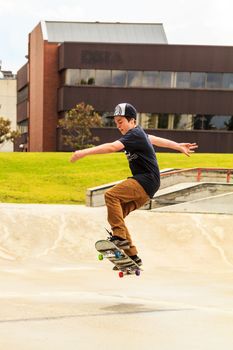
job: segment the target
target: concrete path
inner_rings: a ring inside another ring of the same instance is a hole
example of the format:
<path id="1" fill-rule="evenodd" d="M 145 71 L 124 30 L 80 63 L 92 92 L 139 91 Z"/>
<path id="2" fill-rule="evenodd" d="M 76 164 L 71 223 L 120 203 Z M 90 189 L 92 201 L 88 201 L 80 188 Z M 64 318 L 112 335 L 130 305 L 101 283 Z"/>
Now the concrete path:
<path id="1" fill-rule="evenodd" d="M 95 240 L 105 237 L 104 227 L 106 226 L 106 208 L 88 208 L 81 206 L 0 204 L 0 349 L 9 350 L 45 350 L 53 348 L 57 350 L 69 349 L 69 350 L 101 348 L 106 350 L 124 348 L 130 349 L 191 350 L 229 350 L 233 348 L 233 252 L 232 215 L 172 213 L 136 211 L 127 218 L 128 227 L 132 232 L 144 263 L 144 271 L 141 277 L 131 276 L 121 279 L 111 270 L 112 266 L 108 261 L 99 262 L 94 247 Z"/>

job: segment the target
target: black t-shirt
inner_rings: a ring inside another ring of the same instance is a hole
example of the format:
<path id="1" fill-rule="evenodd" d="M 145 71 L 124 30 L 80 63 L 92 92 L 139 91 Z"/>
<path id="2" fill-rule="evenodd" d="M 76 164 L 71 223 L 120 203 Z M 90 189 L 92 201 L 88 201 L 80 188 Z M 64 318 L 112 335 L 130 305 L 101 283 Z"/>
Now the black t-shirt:
<path id="1" fill-rule="evenodd" d="M 133 178 L 139 182 L 149 196 L 152 198 L 155 193 L 158 189 L 160 185 L 160 174 L 158 165 L 154 149 L 150 141 L 149 140 L 148 136 L 140 126 L 138 126 L 132 129 L 131 129 L 123 136 L 119 140 L 124 146 L 125 152 L 129 162 L 129 166 L 133 175 Z"/>

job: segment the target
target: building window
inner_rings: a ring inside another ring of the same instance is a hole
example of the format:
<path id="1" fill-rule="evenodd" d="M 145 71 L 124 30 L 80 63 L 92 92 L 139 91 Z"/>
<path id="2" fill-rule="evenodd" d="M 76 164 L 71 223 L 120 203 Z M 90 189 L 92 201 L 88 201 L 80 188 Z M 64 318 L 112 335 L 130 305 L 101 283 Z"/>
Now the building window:
<path id="1" fill-rule="evenodd" d="M 169 115 L 167 114 L 159 114 L 158 119 L 158 129 L 168 129 Z"/>
<path id="2" fill-rule="evenodd" d="M 173 127 L 174 129 L 189 130 L 193 129 L 193 115 L 191 114 L 175 114 L 174 116 L 174 120 Z"/>
<path id="3" fill-rule="evenodd" d="M 143 73 L 143 77 L 142 86 L 147 87 L 158 87 L 159 85 L 159 72 L 155 71 L 144 71 Z"/>
<path id="4" fill-rule="evenodd" d="M 170 88 L 171 86 L 172 76 L 172 72 L 168 72 L 164 71 L 163 73 L 161 70 L 160 75 L 160 82 L 159 86 L 163 88 Z"/>
<path id="5" fill-rule="evenodd" d="M 112 85 L 114 86 L 118 86 L 125 87 L 126 85 L 127 71 L 116 70 L 112 70 Z"/>
<path id="6" fill-rule="evenodd" d="M 233 130 L 233 116 L 217 115 L 196 115 L 194 119 L 194 129 L 203 130 Z"/>
<path id="7" fill-rule="evenodd" d="M 139 113 L 137 117 L 137 123 L 145 129 L 161 129 L 174 130 L 172 129 L 181 130 L 224 130 L 233 131 L 233 115 L 201 115 L 185 114 L 147 113 Z M 115 124 L 113 119 L 106 118 L 104 113 L 103 116 L 104 126 L 115 127 Z M 110 115 L 106 112 L 106 116 Z"/>
<path id="8" fill-rule="evenodd" d="M 158 114 L 148 114 L 148 126 L 146 126 L 150 129 L 157 129 L 158 127 Z"/>
<path id="9" fill-rule="evenodd" d="M 225 89 L 233 89 L 233 74 L 231 73 L 224 73 L 223 76 L 223 82 L 222 87 Z"/>
<path id="10" fill-rule="evenodd" d="M 225 129 L 228 130 L 233 130 L 233 116 L 228 116 L 227 120 L 224 121 Z"/>
<path id="11" fill-rule="evenodd" d="M 67 69 L 65 73 L 65 84 L 69 86 L 74 86 L 79 85 L 80 81 L 80 69 Z"/>
<path id="12" fill-rule="evenodd" d="M 204 130 L 211 129 L 210 125 L 211 121 L 211 118 L 213 117 L 206 115 L 196 115 L 194 119 L 194 129 L 197 130 Z"/>
<path id="13" fill-rule="evenodd" d="M 206 78 L 206 73 L 193 72 L 192 74 L 191 72 L 190 88 L 201 89 L 205 88 Z"/>
<path id="14" fill-rule="evenodd" d="M 189 88 L 190 86 L 190 73 L 186 72 L 177 72 L 176 77 L 176 87 L 179 88 Z"/>
<path id="15" fill-rule="evenodd" d="M 28 120 L 25 120 L 17 124 L 17 128 L 21 134 L 28 133 Z"/>
<path id="16" fill-rule="evenodd" d="M 222 116 L 216 115 L 212 117 L 211 122 L 212 129 L 225 130 L 232 130 L 232 125 L 233 127 L 232 120 L 232 116 Z"/>
<path id="17" fill-rule="evenodd" d="M 94 85 L 95 83 L 95 70 L 83 69 L 81 69 L 80 72 L 80 84 L 83 85 Z"/>
<path id="18" fill-rule="evenodd" d="M 102 123 L 104 124 L 101 124 L 105 127 L 116 127 L 116 125 L 114 119 L 115 118 L 108 118 L 109 114 L 110 116 L 112 112 L 98 112 L 99 115 L 102 115 Z"/>
<path id="19" fill-rule="evenodd" d="M 146 113 L 140 113 L 139 115 L 138 122 L 142 127 L 146 129 L 148 128 L 149 118 L 150 114 Z"/>
<path id="20" fill-rule="evenodd" d="M 148 129 L 157 129 L 158 127 L 158 114 L 148 113 L 140 113 L 138 118 L 138 122 L 143 128 Z"/>
<path id="21" fill-rule="evenodd" d="M 135 87 L 142 86 L 142 72 L 140 71 L 128 71 L 127 84 L 128 87 Z"/>
<path id="22" fill-rule="evenodd" d="M 221 89 L 222 87 L 222 82 L 223 74 L 221 73 L 207 73 L 206 88 L 210 88 Z"/>
<path id="23" fill-rule="evenodd" d="M 65 72 L 65 85 L 71 86 L 84 85 L 109 86 L 130 87 L 159 88 L 207 89 L 233 89 L 233 73 L 216 73 L 194 72 L 186 72 L 148 71 L 105 70 L 97 69 L 98 70 L 91 69 L 67 69 Z"/>
<path id="24" fill-rule="evenodd" d="M 96 70 L 96 72 L 95 85 L 100 86 L 111 86 L 111 71 L 109 70 Z"/>

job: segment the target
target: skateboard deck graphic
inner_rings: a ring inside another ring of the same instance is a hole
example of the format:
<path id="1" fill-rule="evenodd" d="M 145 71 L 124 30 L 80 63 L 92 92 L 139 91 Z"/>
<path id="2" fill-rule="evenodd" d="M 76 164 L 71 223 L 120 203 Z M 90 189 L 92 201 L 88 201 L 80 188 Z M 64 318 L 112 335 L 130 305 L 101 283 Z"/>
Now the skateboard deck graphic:
<path id="1" fill-rule="evenodd" d="M 119 272 L 119 277 L 123 277 L 125 275 L 129 275 L 134 274 L 138 276 L 139 276 L 142 270 L 139 265 L 136 264 L 123 250 L 119 248 L 112 242 L 108 240 L 100 240 L 95 243 L 95 247 L 98 252 L 100 253 L 98 257 L 100 261 L 101 259 L 102 261 L 105 257 L 106 258 L 118 268 Z"/>

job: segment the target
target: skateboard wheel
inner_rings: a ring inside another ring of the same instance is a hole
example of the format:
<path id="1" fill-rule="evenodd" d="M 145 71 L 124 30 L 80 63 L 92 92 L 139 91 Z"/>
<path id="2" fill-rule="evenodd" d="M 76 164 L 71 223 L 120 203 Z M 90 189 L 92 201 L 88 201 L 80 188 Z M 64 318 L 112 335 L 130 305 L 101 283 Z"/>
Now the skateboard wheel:
<path id="1" fill-rule="evenodd" d="M 121 256 L 121 252 L 120 251 L 116 251 L 115 254 L 115 256 L 118 260 Z"/>
<path id="2" fill-rule="evenodd" d="M 119 277 L 122 278 L 123 278 L 124 274 L 121 270 L 119 273 Z"/>
<path id="3" fill-rule="evenodd" d="M 140 276 L 141 271 L 140 270 L 136 270 L 135 273 L 135 275 Z"/>
<path id="4" fill-rule="evenodd" d="M 102 258 L 104 258 L 102 254 L 99 254 L 98 256 L 98 260 L 100 260 L 100 261 L 104 259 Z"/>

